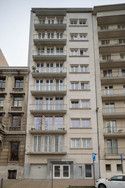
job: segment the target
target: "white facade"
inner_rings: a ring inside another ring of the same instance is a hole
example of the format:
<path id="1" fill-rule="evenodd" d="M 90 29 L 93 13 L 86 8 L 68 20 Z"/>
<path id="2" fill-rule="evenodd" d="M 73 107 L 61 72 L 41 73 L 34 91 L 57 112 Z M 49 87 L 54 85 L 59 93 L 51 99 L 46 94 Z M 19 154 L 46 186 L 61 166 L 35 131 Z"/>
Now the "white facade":
<path id="1" fill-rule="evenodd" d="M 95 45 L 97 38 L 94 34 L 96 30 L 93 26 L 96 22 L 91 10 L 92 9 L 32 9 L 31 16 L 30 41 L 29 46 L 29 65 L 31 72 L 29 76 L 28 112 L 27 123 L 26 153 L 25 160 L 25 175 L 27 178 L 40 179 L 52 179 L 52 175 L 54 179 L 93 179 L 92 153 L 96 153 L 95 169 L 98 173 L 98 150 L 97 127 L 96 107 L 97 108 L 95 85 L 96 77 L 95 79 L 96 66 L 95 64 L 97 56 L 94 51 Z M 97 172 L 95 176 L 99 176 Z"/>

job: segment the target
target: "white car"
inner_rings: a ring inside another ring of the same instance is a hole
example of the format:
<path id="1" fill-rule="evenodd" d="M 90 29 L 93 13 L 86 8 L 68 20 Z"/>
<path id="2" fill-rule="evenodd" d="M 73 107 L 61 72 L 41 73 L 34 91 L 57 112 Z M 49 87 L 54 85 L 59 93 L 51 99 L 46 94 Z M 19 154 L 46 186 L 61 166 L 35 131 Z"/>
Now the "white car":
<path id="1" fill-rule="evenodd" d="M 124 174 L 120 175 L 116 175 L 112 177 L 109 179 L 98 179 L 96 182 L 96 188 L 125 188 L 125 174 L 123 175 Z"/>

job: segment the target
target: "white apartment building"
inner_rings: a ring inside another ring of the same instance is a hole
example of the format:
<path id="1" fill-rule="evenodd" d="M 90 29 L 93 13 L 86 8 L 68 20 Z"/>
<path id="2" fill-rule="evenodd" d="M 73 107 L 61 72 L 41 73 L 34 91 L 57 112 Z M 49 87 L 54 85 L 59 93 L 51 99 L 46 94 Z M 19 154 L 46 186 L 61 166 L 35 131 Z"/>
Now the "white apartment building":
<path id="1" fill-rule="evenodd" d="M 99 169 L 98 160 L 98 148 L 97 125 L 97 118 L 96 83 L 96 79 L 95 75 L 97 70 L 99 70 L 98 64 L 98 49 L 96 23 L 95 15 L 93 16 L 92 9 L 86 8 L 62 8 L 62 9 L 33 8 L 31 11 L 30 38 L 29 47 L 29 65 L 30 69 L 29 82 L 28 105 L 27 120 L 26 152 L 25 159 L 25 178 L 40 179 L 51 180 L 64 182 L 66 186 L 70 184 L 76 185 L 91 184 L 93 183 L 93 168 L 92 153 L 96 153 L 95 170 L 97 177 Z"/>
<path id="2" fill-rule="evenodd" d="M 101 92 L 98 89 L 98 103 L 99 109 L 98 113 L 99 149 L 99 155 L 101 171 L 101 177 L 105 177 L 109 178 L 112 175 L 118 174 L 125 173 L 125 160 L 124 162 L 125 156 L 125 4 L 112 5 L 100 6 L 93 8 L 97 18 L 98 32 L 98 36 L 100 64 L 100 72 Z M 101 103 L 100 100 L 100 95 L 101 97 Z"/>

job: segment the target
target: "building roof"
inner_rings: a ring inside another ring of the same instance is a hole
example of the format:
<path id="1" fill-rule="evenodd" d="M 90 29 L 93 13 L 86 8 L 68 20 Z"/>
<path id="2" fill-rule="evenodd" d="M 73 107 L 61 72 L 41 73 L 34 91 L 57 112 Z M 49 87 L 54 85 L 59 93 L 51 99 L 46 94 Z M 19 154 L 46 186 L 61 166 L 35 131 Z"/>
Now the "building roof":
<path id="1" fill-rule="evenodd" d="M 0 50 L 0 67 L 4 67 L 2 66 L 7 67 L 9 66 L 4 55 L 3 54 L 1 48 Z"/>

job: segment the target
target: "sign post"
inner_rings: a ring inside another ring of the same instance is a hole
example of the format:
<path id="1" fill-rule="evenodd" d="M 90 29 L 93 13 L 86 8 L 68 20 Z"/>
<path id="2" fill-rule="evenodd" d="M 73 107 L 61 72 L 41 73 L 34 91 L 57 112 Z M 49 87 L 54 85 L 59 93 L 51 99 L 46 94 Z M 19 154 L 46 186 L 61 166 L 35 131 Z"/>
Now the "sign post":
<path id="1" fill-rule="evenodd" d="M 96 157 L 96 153 L 92 153 L 93 166 L 93 175 L 94 185 L 95 187 L 95 165 Z"/>
<path id="2" fill-rule="evenodd" d="M 120 154 L 121 163 L 122 171 L 122 175 L 123 173 L 123 154 Z"/>

